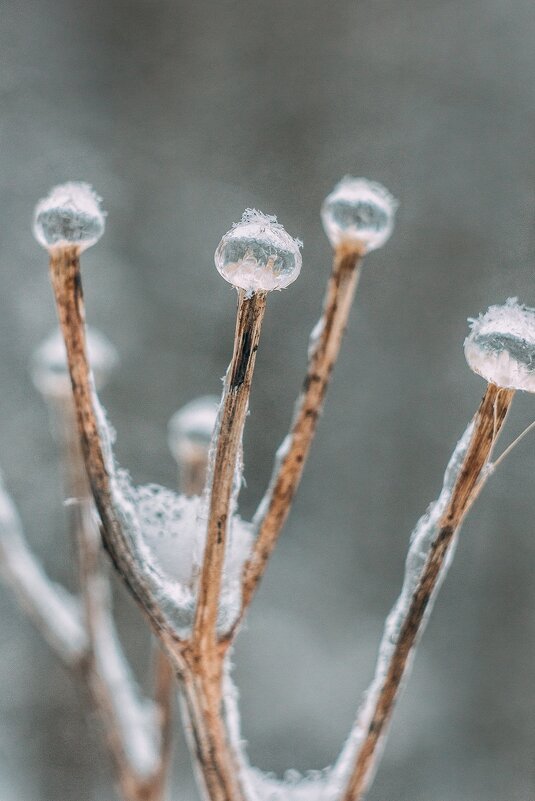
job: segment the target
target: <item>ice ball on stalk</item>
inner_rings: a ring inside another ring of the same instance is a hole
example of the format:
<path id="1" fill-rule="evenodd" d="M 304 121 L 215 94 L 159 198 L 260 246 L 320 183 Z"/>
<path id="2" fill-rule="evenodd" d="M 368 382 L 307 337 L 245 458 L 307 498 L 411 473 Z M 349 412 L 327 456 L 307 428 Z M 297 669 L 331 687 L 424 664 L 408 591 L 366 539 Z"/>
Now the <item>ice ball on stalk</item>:
<path id="1" fill-rule="evenodd" d="M 70 397 L 72 391 L 64 340 L 58 327 L 38 346 L 33 355 L 31 368 L 32 378 L 35 386 L 44 397 L 53 397 L 57 398 Z M 111 373 L 119 361 L 116 349 L 104 335 L 97 330 L 87 327 L 87 345 L 89 361 L 93 371 L 95 385 L 98 390 L 106 384 Z"/>
<path id="2" fill-rule="evenodd" d="M 491 306 L 486 313 L 470 321 L 471 331 L 464 344 L 464 351 L 469 367 L 489 382 L 505 388 L 535 392 L 535 309 L 518 303 L 517 298 L 511 298 L 503 305 Z"/>
<path id="3" fill-rule="evenodd" d="M 212 435 L 216 422 L 219 405 L 219 398 L 215 396 L 203 396 L 190 402 L 173 414 L 168 424 L 168 442 L 170 450 L 176 460 L 180 462 L 192 451 L 198 450 L 207 451 L 210 445 Z"/>
<path id="4" fill-rule="evenodd" d="M 300 272 L 302 262 L 300 250 L 302 243 L 297 239 L 292 238 L 277 221 L 275 216 L 267 215 L 253 209 L 246 209 L 240 222 L 234 225 L 223 237 L 215 253 L 215 265 L 222 277 L 237 288 L 244 290 L 249 295 L 256 292 L 278 290 L 285 288 L 297 278 Z"/>
<path id="5" fill-rule="evenodd" d="M 45 198 L 40 201 L 35 208 L 33 230 L 35 238 L 47 250 L 64 247 L 75 246 L 81 251 L 95 244 L 103 234 L 105 226 L 105 214 L 101 207 L 101 199 L 86 182 L 68 182 L 53 188 Z"/>
<path id="6" fill-rule="evenodd" d="M 395 215 L 398 204 L 388 190 L 380 184 L 366 179 L 346 176 L 336 186 L 324 201 L 321 212 L 324 229 L 334 249 L 344 243 L 356 246 L 365 253 L 380 248 L 389 238 L 393 231 Z"/>

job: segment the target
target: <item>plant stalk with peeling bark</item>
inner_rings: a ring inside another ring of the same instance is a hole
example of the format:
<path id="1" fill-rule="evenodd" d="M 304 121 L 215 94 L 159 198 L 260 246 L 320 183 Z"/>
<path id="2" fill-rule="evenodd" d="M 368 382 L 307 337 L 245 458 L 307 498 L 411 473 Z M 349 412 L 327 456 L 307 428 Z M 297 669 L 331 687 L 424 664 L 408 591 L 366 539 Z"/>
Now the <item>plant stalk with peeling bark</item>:
<path id="1" fill-rule="evenodd" d="M 435 594 L 452 545 L 464 518 L 483 486 L 492 451 L 505 420 L 514 395 L 514 390 L 501 388 L 493 384 L 489 384 L 474 419 L 471 437 L 448 503 L 436 526 L 436 533 L 431 544 L 427 558 L 416 583 L 387 666 L 381 685 L 364 704 L 361 719 L 357 721 L 357 728 L 364 733 L 342 796 L 342 801 L 360 801 L 366 791 L 373 776 L 380 753 L 381 742 L 385 735 L 403 679 L 410 664 L 410 657 L 424 626 L 427 609 Z"/>
<path id="2" fill-rule="evenodd" d="M 268 490 L 260 505 L 253 521 L 257 536 L 252 555 L 245 568 L 243 583 L 242 618 L 252 600 L 291 508 L 292 502 L 300 481 L 322 409 L 327 388 L 338 356 L 357 286 L 363 254 L 361 248 L 343 242 L 335 251 L 332 271 L 327 286 L 322 315 L 311 338 L 308 367 L 301 395 L 298 399 L 290 432 L 281 449 Z"/>

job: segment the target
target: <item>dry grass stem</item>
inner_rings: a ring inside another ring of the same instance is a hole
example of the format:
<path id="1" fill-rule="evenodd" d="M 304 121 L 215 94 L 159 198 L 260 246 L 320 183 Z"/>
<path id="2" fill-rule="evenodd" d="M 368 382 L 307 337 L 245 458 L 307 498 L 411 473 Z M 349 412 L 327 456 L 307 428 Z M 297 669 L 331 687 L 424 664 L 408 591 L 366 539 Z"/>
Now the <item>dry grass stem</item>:
<path id="1" fill-rule="evenodd" d="M 258 292 L 247 298 L 243 290 L 239 290 L 237 318 L 232 359 L 227 372 L 220 412 L 215 434 L 215 454 L 209 490 L 210 496 L 206 546 L 204 555 L 193 634 L 193 646 L 203 652 L 215 651 L 217 639 L 216 630 L 221 581 L 233 488 L 236 478 L 236 470 L 248 405 L 251 385 L 262 322 L 266 305 L 266 292 Z"/>
<path id="2" fill-rule="evenodd" d="M 252 600 L 291 508 L 291 504 L 301 478 L 308 453 L 314 436 L 332 371 L 337 359 L 358 282 L 362 253 L 353 246 L 343 245 L 336 250 L 324 300 L 322 315 L 311 337 L 308 367 L 301 394 L 297 402 L 290 432 L 280 449 L 268 490 L 257 511 L 254 521 L 257 537 L 251 558 L 245 568 L 242 617 Z"/>
<path id="3" fill-rule="evenodd" d="M 366 717 L 366 729 L 350 777 L 342 797 L 343 801 L 360 801 L 367 789 L 373 775 L 379 752 L 378 747 L 386 731 L 411 654 L 420 633 L 428 605 L 436 588 L 452 542 L 466 514 L 483 485 L 482 477 L 514 396 L 514 390 L 500 388 L 493 384 L 489 384 L 474 420 L 474 427 L 470 442 L 447 506 L 437 526 L 437 533 L 411 599 L 381 687 L 372 710 Z"/>

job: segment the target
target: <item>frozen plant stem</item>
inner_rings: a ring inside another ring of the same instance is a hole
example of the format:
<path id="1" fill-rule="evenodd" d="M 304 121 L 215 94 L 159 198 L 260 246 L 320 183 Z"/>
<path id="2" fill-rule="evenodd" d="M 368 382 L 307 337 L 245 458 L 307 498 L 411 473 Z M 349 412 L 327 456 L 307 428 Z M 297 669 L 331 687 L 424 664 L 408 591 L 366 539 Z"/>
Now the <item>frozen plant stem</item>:
<path id="1" fill-rule="evenodd" d="M 342 796 L 342 801 L 360 801 L 373 777 L 379 755 L 381 742 L 386 732 L 400 688 L 426 617 L 426 611 L 440 582 L 441 573 L 447 563 L 448 553 L 465 515 L 476 498 L 484 483 L 485 473 L 494 445 L 502 427 L 516 390 L 501 388 L 490 382 L 475 417 L 470 441 L 447 505 L 436 527 L 436 532 L 427 557 L 406 609 L 406 613 L 384 674 L 384 678 L 373 699 L 366 699 L 357 725 L 363 736 L 348 780 Z"/>
<path id="2" fill-rule="evenodd" d="M 192 639 L 194 649 L 215 655 L 217 644 L 217 626 L 218 606 L 229 519 L 232 512 L 232 494 L 236 476 L 236 469 L 248 407 L 250 392 L 261 328 L 266 306 L 266 292 L 258 291 L 248 297 L 241 288 L 238 292 L 238 307 L 232 359 L 227 372 L 220 412 L 215 435 L 215 456 L 210 478 L 208 528 Z"/>
<path id="3" fill-rule="evenodd" d="M 169 759 L 164 757 L 168 727 L 165 715 L 161 715 L 160 733 L 149 719 L 160 710 L 159 697 L 155 697 L 156 709 L 149 712 L 149 704 L 139 698 L 135 682 L 119 643 L 111 611 L 111 587 L 102 562 L 100 535 L 80 446 L 72 398 L 56 399 L 56 414 L 62 435 L 63 459 L 67 497 L 72 498 L 69 508 L 73 536 L 76 547 L 80 588 L 88 637 L 88 651 L 83 665 L 92 702 L 101 719 L 122 797 L 127 801 L 162 801 Z"/>
<path id="4" fill-rule="evenodd" d="M 360 274 L 363 252 L 359 245 L 344 242 L 335 249 L 332 271 L 329 278 L 321 317 L 311 336 L 307 371 L 301 395 L 298 399 L 290 432 L 280 449 L 268 490 L 259 507 L 253 521 L 257 535 L 252 555 L 245 568 L 242 607 L 242 617 L 252 600 L 291 508 L 291 504 L 299 484 L 314 435 L 333 368 L 336 363 Z"/>

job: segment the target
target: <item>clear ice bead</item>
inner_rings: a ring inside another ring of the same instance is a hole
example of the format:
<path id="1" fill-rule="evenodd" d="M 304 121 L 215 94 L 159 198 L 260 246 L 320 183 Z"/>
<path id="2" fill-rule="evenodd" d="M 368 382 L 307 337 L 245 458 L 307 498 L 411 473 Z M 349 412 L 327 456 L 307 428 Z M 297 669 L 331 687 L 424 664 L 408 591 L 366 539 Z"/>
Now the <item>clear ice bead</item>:
<path id="1" fill-rule="evenodd" d="M 299 276 L 302 262 L 300 250 L 302 244 L 298 239 L 293 239 L 277 221 L 275 216 L 265 215 L 255 209 L 247 209 L 244 213 L 241 221 L 224 235 L 215 253 L 215 266 L 225 280 L 250 294 L 259 291 L 268 291 L 284 289 Z"/>
<path id="2" fill-rule="evenodd" d="M 36 240 L 46 249 L 72 245 L 76 245 L 83 250 L 95 244 L 103 234 L 105 226 L 105 214 L 101 207 L 101 199 L 86 182 L 68 182 L 53 188 L 47 196 L 39 202 L 35 208 L 33 230 Z"/>
<path id="3" fill-rule="evenodd" d="M 531 392 L 535 392 L 535 309 L 519 304 L 516 298 L 509 298 L 505 304 L 492 306 L 478 318 L 470 321 L 471 331 L 464 344 L 465 357 L 470 368 L 488 381 L 502 387 Z"/>
<path id="4" fill-rule="evenodd" d="M 344 242 L 358 245 L 366 252 L 379 248 L 389 239 L 393 230 L 395 215 L 398 204 L 391 194 L 381 185 L 363 178 L 355 178 L 348 176 L 339 182 L 323 203 L 321 214 L 325 232 L 334 248 Z"/>

